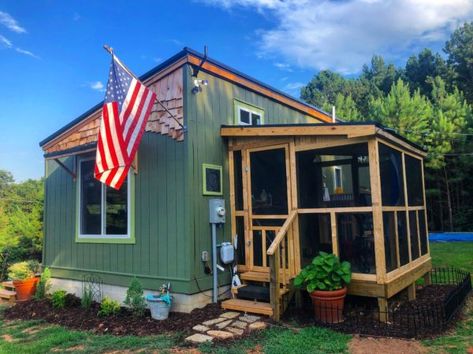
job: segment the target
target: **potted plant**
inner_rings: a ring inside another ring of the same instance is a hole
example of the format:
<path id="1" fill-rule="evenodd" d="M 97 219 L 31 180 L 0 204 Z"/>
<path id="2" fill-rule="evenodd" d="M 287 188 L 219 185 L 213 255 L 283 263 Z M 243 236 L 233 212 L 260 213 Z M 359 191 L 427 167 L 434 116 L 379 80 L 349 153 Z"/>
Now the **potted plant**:
<path id="1" fill-rule="evenodd" d="M 341 262 L 337 256 L 324 252 L 320 252 L 318 256 L 314 258 L 310 264 L 301 270 L 294 280 L 294 286 L 299 287 L 305 286 L 312 300 L 316 319 L 325 323 L 337 323 L 343 320 L 342 316 L 345 298 L 347 291 L 346 285 L 350 283 L 351 279 L 351 266 L 349 262 Z"/>
<path id="2" fill-rule="evenodd" d="M 172 296 L 170 293 L 170 283 L 164 284 L 159 288 L 159 294 L 155 295 L 151 294 L 146 297 L 146 300 L 150 309 L 152 318 L 159 320 L 164 320 L 168 318 L 170 309 L 172 304 Z"/>
<path id="3" fill-rule="evenodd" d="M 25 261 L 23 262 L 19 262 L 14 264 L 9 267 L 8 272 L 9 277 L 12 281 L 16 291 L 16 296 L 18 301 L 25 301 L 31 299 L 35 292 L 38 279 L 35 275 L 35 271 L 32 267 L 31 263 Z"/>

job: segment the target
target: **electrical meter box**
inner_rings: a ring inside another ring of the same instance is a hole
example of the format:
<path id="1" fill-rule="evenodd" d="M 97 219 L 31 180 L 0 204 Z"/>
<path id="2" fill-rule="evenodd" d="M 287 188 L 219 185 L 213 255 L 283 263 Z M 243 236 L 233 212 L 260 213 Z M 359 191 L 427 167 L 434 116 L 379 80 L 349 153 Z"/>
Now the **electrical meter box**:
<path id="1" fill-rule="evenodd" d="M 220 251 L 220 256 L 222 263 L 227 264 L 232 263 L 234 260 L 234 249 L 233 245 L 229 242 L 224 242 L 221 244 Z"/>
<path id="2" fill-rule="evenodd" d="M 213 224 L 218 224 L 225 223 L 225 213 L 226 215 L 225 207 L 225 203 L 224 199 L 212 198 L 214 199 L 209 199 L 209 222 Z"/>

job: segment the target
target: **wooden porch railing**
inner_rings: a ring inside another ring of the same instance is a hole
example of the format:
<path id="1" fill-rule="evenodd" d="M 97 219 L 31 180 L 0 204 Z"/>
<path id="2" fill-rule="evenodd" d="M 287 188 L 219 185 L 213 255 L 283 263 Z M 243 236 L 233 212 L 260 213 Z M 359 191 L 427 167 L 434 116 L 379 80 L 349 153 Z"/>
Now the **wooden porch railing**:
<path id="1" fill-rule="evenodd" d="M 290 237 L 293 241 L 294 226 L 298 226 L 293 223 L 297 218 L 297 210 L 293 210 L 277 233 L 274 240 L 267 250 L 267 255 L 269 256 L 270 286 L 270 302 L 273 309 L 273 317 L 275 320 L 279 320 L 281 313 L 281 300 L 282 296 L 288 289 L 288 285 L 292 276 L 294 275 L 295 266 L 293 257 L 294 247 L 298 247 L 300 245 L 293 245 L 289 239 Z"/>

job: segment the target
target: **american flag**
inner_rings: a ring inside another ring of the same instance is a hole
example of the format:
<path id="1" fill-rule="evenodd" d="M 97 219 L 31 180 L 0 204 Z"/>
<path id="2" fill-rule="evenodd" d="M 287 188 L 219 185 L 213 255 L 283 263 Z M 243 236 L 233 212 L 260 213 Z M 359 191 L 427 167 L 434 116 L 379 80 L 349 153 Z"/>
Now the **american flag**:
<path id="1" fill-rule="evenodd" d="M 102 113 L 102 118 L 98 138 L 95 169 L 95 178 L 115 189 L 119 189 L 126 178 L 128 172 L 137 150 L 153 105 L 156 100 L 156 94 L 147 88 L 126 69 L 113 54 Z"/>

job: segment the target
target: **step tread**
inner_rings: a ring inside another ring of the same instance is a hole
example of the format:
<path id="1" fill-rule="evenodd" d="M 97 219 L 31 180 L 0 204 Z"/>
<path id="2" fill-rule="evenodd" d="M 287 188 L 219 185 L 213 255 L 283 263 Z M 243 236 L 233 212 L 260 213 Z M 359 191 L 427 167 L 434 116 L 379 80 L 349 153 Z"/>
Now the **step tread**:
<path id="1" fill-rule="evenodd" d="M 14 291 L 4 289 L 0 289 L 0 298 L 11 298 L 16 296 L 16 292 Z"/>
<path id="2" fill-rule="evenodd" d="M 2 287 L 6 289 L 13 289 L 16 287 L 13 285 L 13 281 L 5 281 L 1 283 Z"/>
<path id="3" fill-rule="evenodd" d="M 269 282 L 270 278 L 269 273 L 263 272 L 249 271 L 240 274 L 240 279 L 244 280 L 255 281 L 265 282 Z"/>
<path id="4" fill-rule="evenodd" d="M 257 302 L 249 300 L 237 299 L 230 299 L 222 302 L 222 308 L 229 310 L 235 310 L 243 312 L 262 314 L 270 316 L 274 313 L 272 309 L 271 304 L 263 302 Z"/>

